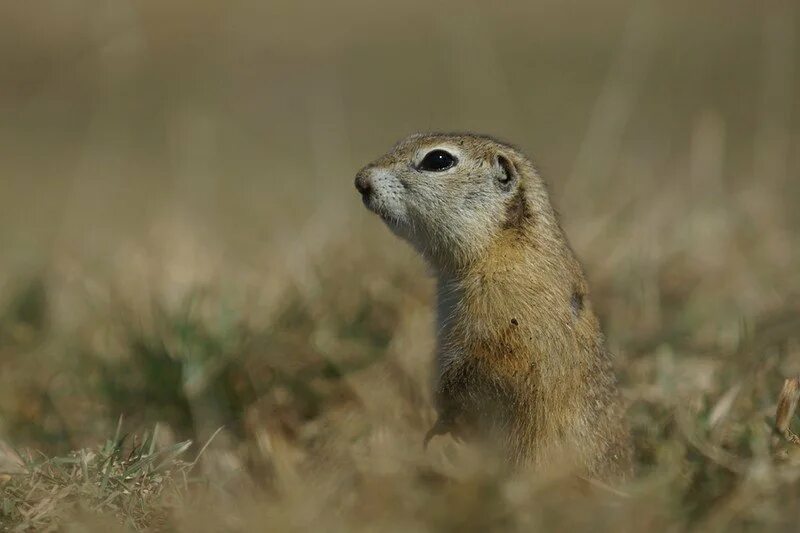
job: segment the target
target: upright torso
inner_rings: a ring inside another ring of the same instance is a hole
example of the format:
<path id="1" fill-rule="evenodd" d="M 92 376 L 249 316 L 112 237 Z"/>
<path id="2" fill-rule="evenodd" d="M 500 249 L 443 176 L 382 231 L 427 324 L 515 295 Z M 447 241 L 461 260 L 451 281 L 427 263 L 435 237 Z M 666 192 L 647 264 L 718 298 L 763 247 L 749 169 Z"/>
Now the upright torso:
<path id="1" fill-rule="evenodd" d="M 584 465 L 597 463 L 602 444 L 614 439 L 602 433 L 618 433 L 618 410 L 612 371 L 603 347 L 598 323 L 589 306 L 583 306 L 577 314 L 570 301 L 576 286 L 585 292 L 585 283 L 579 268 L 556 271 L 553 262 L 518 261 L 516 256 L 479 266 L 456 279 L 443 277 L 439 283 L 437 370 L 438 374 L 437 394 L 440 410 L 459 412 L 460 432 L 466 436 L 479 436 L 497 445 L 511 462 L 543 465 L 559 454 Z M 597 412 L 610 409 L 610 415 Z"/>

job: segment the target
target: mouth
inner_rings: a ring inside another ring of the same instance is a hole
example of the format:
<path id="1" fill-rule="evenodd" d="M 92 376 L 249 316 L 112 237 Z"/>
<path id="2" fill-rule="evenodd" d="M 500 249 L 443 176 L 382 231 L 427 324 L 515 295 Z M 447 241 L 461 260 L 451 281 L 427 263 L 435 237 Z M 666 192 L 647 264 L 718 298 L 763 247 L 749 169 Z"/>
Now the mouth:
<path id="1" fill-rule="evenodd" d="M 363 193 L 362 195 L 361 193 L 361 198 L 362 202 L 367 209 L 371 211 L 373 211 L 373 209 L 371 205 L 371 194 L 367 193 Z"/>
<path id="2" fill-rule="evenodd" d="M 370 211 L 374 213 L 382 216 L 382 210 L 380 206 L 380 202 L 376 201 L 375 195 L 370 191 L 368 191 L 361 194 L 361 199 L 364 206 Z"/>

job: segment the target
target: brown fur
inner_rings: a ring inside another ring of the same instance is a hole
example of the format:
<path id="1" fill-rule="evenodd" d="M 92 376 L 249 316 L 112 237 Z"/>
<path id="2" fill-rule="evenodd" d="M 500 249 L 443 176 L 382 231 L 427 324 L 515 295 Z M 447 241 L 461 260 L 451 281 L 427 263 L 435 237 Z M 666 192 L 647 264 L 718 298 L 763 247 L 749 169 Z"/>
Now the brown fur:
<path id="1" fill-rule="evenodd" d="M 437 353 L 438 377 L 435 392 L 439 420 L 428 436 L 447 433 L 481 442 L 498 453 L 510 465 L 529 464 L 542 470 L 573 465 L 579 472 L 607 479 L 630 473 L 630 443 L 610 357 L 592 306 L 584 274 L 562 231 L 543 182 L 529 160 L 515 148 L 488 137 L 465 134 L 418 134 L 401 141 L 392 151 L 361 171 L 359 179 L 373 181 L 377 191 L 364 198 L 369 207 L 380 214 L 391 228 L 415 245 L 435 269 L 438 278 L 439 326 Z M 459 163 L 450 171 L 438 173 L 422 172 L 413 168 L 421 155 L 434 147 L 458 151 Z M 394 184 L 395 179 L 403 185 L 400 193 Z"/>

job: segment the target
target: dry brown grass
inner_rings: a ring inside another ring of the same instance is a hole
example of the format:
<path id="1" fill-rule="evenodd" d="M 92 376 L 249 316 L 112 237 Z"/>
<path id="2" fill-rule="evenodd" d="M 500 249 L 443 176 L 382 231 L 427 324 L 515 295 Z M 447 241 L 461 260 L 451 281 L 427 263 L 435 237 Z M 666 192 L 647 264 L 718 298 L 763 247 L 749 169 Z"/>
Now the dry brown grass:
<path id="1" fill-rule="evenodd" d="M 599 529 L 795 530 L 800 469 L 796 448 L 772 431 L 783 380 L 800 374 L 800 126 L 798 9 L 790 3 L 751 4 L 670 2 L 511 2 L 496 6 L 447 2 L 436 7 L 416 0 L 384 6 L 352 0 L 327 7 L 294 2 L 203 2 L 7 5 L 0 6 L 0 85 L 0 420 L 0 529 L 75 527 L 186 530 L 318 529 L 330 530 Z M 423 452 L 421 440 L 433 420 L 428 385 L 433 340 L 430 280 L 418 258 L 364 211 L 352 187 L 353 171 L 410 130 L 473 129 L 508 138 L 532 154 L 550 182 L 568 234 L 590 275 L 594 298 L 619 369 L 635 437 L 637 477 L 621 488 L 523 475 L 506 478 L 475 462 L 470 450 L 441 438 Z M 791 417 L 779 416 L 778 431 L 792 432 Z M 195 465 L 201 444 L 211 442 Z M 158 422 L 156 438 L 144 436 Z"/>

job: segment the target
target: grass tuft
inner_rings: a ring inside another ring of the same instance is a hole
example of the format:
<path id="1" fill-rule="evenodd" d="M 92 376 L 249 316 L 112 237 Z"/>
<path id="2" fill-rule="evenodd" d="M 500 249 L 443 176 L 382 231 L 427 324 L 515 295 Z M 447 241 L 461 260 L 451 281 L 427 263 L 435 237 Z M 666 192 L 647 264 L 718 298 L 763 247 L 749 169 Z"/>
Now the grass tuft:
<path id="1" fill-rule="evenodd" d="M 174 509 L 184 501 L 191 483 L 191 473 L 195 463 L 181 459 L 193 443 L 186 440 L 160 449 L 156 448 L 156 430 L 140 439 L 117 435 L 102 446 L 94 449 L 83 449 L 63 456 L 49 457 L 34 453 L 21 454 L 24 472 L 6 476 L 3 480 L 2 493 L 0 497 L 0 524 L 17 531 L 46 530 L 87 513 L 111 516 L 135 530 L 161 527 L 168 522 Z"/>

